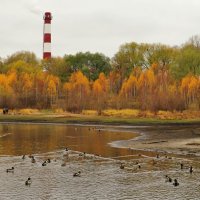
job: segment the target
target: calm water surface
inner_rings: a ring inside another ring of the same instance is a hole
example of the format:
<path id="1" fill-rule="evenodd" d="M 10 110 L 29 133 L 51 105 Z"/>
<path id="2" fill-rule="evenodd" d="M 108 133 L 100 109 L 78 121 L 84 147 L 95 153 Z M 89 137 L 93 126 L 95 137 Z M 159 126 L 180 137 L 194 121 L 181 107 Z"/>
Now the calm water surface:
<path id="1" fill-rule="evenodd" d="M 127 140 L 135 137 L 136 134 L 129 132 L 124 131 L 120 132 L 118 130 L 111 128 L 100 127 L 94 126 L 90 127 L 82 126 L 73 126 L 42 124 L 0 124 L 0 155 L 13 155 L 17 156 L 25 154 L 36 154 L 50 152 L 63 149 L 67 147 L 73 150 L 95 154 L 101 155 L 107 157 L 117 156 L 121 155 L 125 155 L 128 153 L 126 149 L 121 150 L 117 148 L 111 148 L 107 143 L 117 140 Z"/>
<path id="2" fill-rule="evenodd" d="M 129 149 L 125 149 L 113 148 L 108 144 L 117 140 L 129 140 L 137 136 L 134 131 L 130 132 L 125 129 L 118 131 L 119 128 L 105 127 L 94 127 L 53 125 L 9 124 L 0 124 L 0 199 L 20 199 L 75 199 L 165 199 L 169 200 L 174 199 L 199 199 L 200 193 L 200 174 L 199 157 L 186 158 L 182 157 L 163 157 L 155 158 L 156 153 L 151 152 L 133 151 Z M 175 187 L 170 183 L 165 182 L 166 173 L 173 178 L 177 178 L 180 183 L 179 187 Z M 31 159 L 28 156 L 22 161 L 22 154 L 30 155 L 29 154 L 35 155 L 36 163 L 31 163 Z M 31 186 L 25 186 L 25 182 L 29 176 L 32 180 Z M 15 166 L 14 173 L 6 173 L 6 169 Z M 190 174 L 187 168 L 193 164 L 194 169 L 194 173 Z M 81 177 L 73 177 L 73 173 L 81 170 Z M 52 161 L 45 166 L 41 165 L 48 157 Z M 120 169 L 120 162 L 125 162 L 125 169 Z M 67 158 L 65 149 L 67 146 L 70 150 Z M 184 162 L 184 169 L 180 170 L 180 163 Z M 86 152 L 85 156 L 80 155 L 80 152 Z M 66 165 L 61 167 L 65 163 Z"/>

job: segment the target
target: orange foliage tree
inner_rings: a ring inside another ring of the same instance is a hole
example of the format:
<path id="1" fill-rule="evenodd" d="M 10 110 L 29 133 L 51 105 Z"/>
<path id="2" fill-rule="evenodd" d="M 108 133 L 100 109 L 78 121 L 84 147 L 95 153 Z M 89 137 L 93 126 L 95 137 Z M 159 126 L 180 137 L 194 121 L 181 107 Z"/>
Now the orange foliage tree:
<path id="1" fill-rule="evenodd" d="M 185 77 L 184 77 L 181 82 L 180 89 L 184 99 L 185 105 L 188 108 L 190 104 L 197 103 L 199 104 L 199 98 L 200 86 L 200 82 L 198 77 L 190 75 L 189 75 Z"/>
<path id="2" fill-rule="evenodd" d="M 108 100 L 109 88 L 109 84 L 108 80 L 105 76 L 104 73 L 100 73 L 99 77 L 93 84 L 92 90 L 93 98 L 94 104 L 93 102 L 93 107 L 97 109 L 99 114 L 101 114 L 101 110 L 106 107 L 106 101 Z"/>
<path id="3" fill-rule="evenodd" d="M 138 85 L 138 81 L 137 77 L 135 77 L 132 73 L 129 78 L 123 82 L 119 95 L 122 103 L 122 107 L 124 107 L 124 105 L 129 106 L 130 108 L 134 107 L 134 103 L 137 101 Z"/>
<path id="4" fill-rule="evenodd" d="M 88 106 L 89 102 L 90 86 L 89 82 L 86 76 L 85 77 L 81 71 L 77 71 L 72 74 L 69 80 L 69 82 L 66 82 L 63 87 L 64 93 L 65 91 L 65 98 L 66 100 L 65 109 L 75 112 L 76 111 L 80 111 Z"/>

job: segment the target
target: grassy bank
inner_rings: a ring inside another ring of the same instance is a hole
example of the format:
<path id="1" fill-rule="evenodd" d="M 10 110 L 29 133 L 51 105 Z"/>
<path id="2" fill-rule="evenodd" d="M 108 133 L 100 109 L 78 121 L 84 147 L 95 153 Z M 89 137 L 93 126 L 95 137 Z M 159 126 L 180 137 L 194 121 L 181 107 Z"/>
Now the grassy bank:
<path id="1" fill-rule="evenodd" d="M 42 113 L 38 114 L 27 114 L 21 115 L 23 114 L 7 115 L 0 115 L 0 122 L 20 122 L 41 123 L 59 123 L 68 124 L 72 123 L 77 124 L 95 124 L 126 125 L 158 125 L 177 124 L 181 124 L 179 125 L 188 124 L 200 124 L 200 118 L 192 119 L 167 119 L 145 118 L 130 118 L 126 117 L 108 116 L 87 115 L 79 114 L 65 114 L 57 114 L 53 113 L 47 114 Z"/>

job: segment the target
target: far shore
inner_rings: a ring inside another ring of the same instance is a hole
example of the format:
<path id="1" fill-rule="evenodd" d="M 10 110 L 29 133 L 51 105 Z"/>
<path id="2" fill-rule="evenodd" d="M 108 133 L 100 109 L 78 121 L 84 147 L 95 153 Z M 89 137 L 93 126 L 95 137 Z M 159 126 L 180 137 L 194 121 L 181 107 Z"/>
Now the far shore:
<path id="1" fill-rule="evenodd" d="M 200 118 L 194 119 L 167 119 L 145 118 L 139 118 L 123 117 L 107 116 L 103 116 L 76 114 L 69 113 L 67 114 L 58 114 L 52 113 L 50 114 L 14 114 L 15 115 L 10 114 L 6 115 L 0 114 L 0 122 L 17 122 L 38 123 L 50 123 L 71 124 L 82 124 L 89 125 L 93 124 L 100 125 L 126 125 L 135 126 L 160 125 L 158 126 L 167 125 L 200 125 Z"/>

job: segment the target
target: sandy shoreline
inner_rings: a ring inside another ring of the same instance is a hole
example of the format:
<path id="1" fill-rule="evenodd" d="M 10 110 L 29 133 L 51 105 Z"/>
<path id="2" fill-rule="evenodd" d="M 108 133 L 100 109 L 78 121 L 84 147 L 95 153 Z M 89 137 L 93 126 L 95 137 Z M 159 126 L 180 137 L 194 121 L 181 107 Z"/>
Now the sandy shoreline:
<path id="1" fill-rule="evenodd" d="M 200 127 L 196 126 L 186 126 L 182 127 L 178 126 L 160 126 L 156 127 L 154 126 L 150 126 L 145 128 L 137 129 L 136 132 L 140 134 L 139 136 L 133 139 L 126 141 L 116 141 L 111 143 L 110 145 L 114 147 L 121 148 L 129 148 L 133 150 L 149 151 L 156 152 L 169 153 L 185 155 L 191 155 L 200 156 Z"/>

